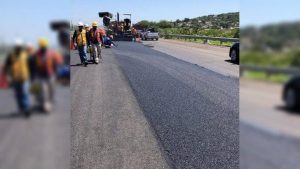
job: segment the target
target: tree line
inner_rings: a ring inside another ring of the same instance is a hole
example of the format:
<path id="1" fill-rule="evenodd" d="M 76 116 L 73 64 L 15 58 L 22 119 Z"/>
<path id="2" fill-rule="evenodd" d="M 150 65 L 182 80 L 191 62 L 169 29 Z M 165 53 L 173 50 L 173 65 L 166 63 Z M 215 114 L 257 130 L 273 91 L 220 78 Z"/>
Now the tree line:
<path id="1" fill-rule="evenodd" d="M 177 19 L 176 21 L 172 21 L 162 20 L 158 22 L 143 20 L 134 25 L 137 27 L 142 29 L 153 28 L 157 30 L 162 33 L 182 34 L 189 35 L 200 35 L 204 36 L 223 37 L 239 38 L 239 12 L 232 13 L 227 13 L 216 15 L 210 15 L 193 18 L 185 18 L 181 20 Z"/>

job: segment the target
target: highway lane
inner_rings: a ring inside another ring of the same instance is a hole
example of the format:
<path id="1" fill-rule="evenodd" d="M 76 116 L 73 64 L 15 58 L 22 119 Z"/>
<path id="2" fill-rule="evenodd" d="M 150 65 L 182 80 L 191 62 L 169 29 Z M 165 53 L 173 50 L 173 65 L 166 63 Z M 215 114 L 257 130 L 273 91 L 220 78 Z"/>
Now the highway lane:
<path id="1" fill-rule="evenodd" d="M 70 95 L 70 91 L 68 87 L 57 87 L 56 104 L 53 111 L 48 115 L 36 112 L 28 119 L 25 118 L 16 113 L 17 111 L 14 98 L 14 94 L 12 90 L 0 90 L 0 135 L 0 169 L 63 169 L 70 168 Z"/>
<path id="2" fill-rule="evenodd" d="M 240 79 L 240 151 L 241 169 L 254 169 L 258 168 L 271 169 L 282 169 L 280 168 L 290 169 L 299 168 L 300 166 L 299 160 L 300 156 L 300 134 L 299 130 L 300 124 L 300 114 L 289 112 L 284 108 L 284 104 L 281 99 L 282 85 L 278 84 L 264 82 L 244 79 Z"/>
<path id="3" fill-rule="evenodd" d="M 299 114 L 289 112 L 284 108 L 284 104 L 281 99 L 282 85 L 256 81 L 251 80 L 241 79 L 240 84 L 240 146 L 241 154 L 240 158 L 241 162 L 241 169 L 271 168 L 299 168 L 299 155 L 300 133 L 298 129 L 300 128 L 300 118 Z M 157 42 L 151 41 L 144 41 L 143 44 L 154 49 L 171 55 L 179 59 L 208 68 L 224 75 L 229 74 L 232 70 L 237 76 L 238 69 L 238 65 L 231 65 L 224 61 L 224 58 L 228 58 L 226 48 L 223 48 L 212 46 L 163 39 Z M 205 55 L 199 55 L 203 53 Z"/>
<path id="4" fill-rule="evenodd" d="M 273 131 L 268 129 L 262 128 L 258 125 L 249 124 L 242 121 L 240 123 L 240 169 L 256 169 L 260 168 L 267 169 L 292 169 L 299 168 L 300 166 L 299 160 L 300 156 L 300 140 L 296 138 L 287 136 Z"/>
<path id="5" fill-rule="evenodd" d="M 150 47 L 160 52 L 168 54 L 181 60 L 196 64 L 200 66 L 216 72 L 226 76 L 229 76 L 237 78 L 239 77 L 239 65 L 230 62 L 229 53 L 229 47 L 224 47 L 197 43 L 191 42 L 186 42 L 175 40 L 160 39 L 159 41 L 143 41 L 142 43 L 146 46 Z"/>
<path id="6" fill-rule="evenodd" d="M 85 168 L 99 166 L 106 167 L 117 166 L 121 168 L 128 166 L 132 168 L 147 168 L 148 165 L 152 166 L 176 168 L 238 168 L 239 158 L 239 142 L 238 117 L 239 105 L 238 91 L 239 82 L 237 78 L 223 75 L 150 48 L 141 44 L 129 42 L 118 42 L 118 48 L 107 49 L 103 51 L 104 63 L 97 65 L 91 65 L 87 67 L 75 66 L 79 61 L 77 53 L 72 53 L 72 80 L 71 84 L 72 98 L 71 104 L 72 116 L 72 168 Z"/>
<path id="7" fill-rule="evenodd" d="M 282 90 L 283 86 L 281 84 L 271 83 L 246 79 L 240 79 L 240 117 L 241 121 L 250 122 L 254 124 L 258 124 L 276 132 L 300 139 L 300 133 L 298 129 L 300 128 L 300 117 L 299 113 L 290 112 L 286 109 L 281 97 L 282 95 Z"/>

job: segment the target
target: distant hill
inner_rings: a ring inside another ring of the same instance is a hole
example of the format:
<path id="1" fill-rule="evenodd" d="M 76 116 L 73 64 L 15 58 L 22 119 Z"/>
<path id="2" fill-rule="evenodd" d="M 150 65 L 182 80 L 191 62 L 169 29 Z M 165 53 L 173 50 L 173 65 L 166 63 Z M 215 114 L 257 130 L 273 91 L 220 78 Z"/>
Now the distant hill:
<path id="1" fill-rule="evenodd" d="M 250 26 L 242 28 L 241 29 L 241 40 L 244 47 L 244 48 L 249 49 L 261 50 L 264 51 L 269 50 L 278 51 L 291 48 L 298 48 L 300 44 L 300 21 L 296 22 L 282 23 L 274 24 L 270 24 L 259 27 Z"/>
<path id="2" fill-rule="evenodd" d="M 158 22 L 152 22 L 145 20 L 139 22 L 135 25 L 141 26 L 143 28 L 155 27 L 158 28 L 181 28 L 202 29 L 229 29 L 238 28 L 239 26 L 239 12 L 233 12 L 231 13 L 226 13 L 215 15 L 210 15 L 193 18 L 185 18 L 181 20 L 179 19 L 175 20 L 177 21 L 172 21 L 162 20 Z"/>
<path id="3" fill-rule="evenodd" d="M 216 15 L 211 15 L 203 16 L 195 18 L 190 19 L 188 18 L 182 19 L 184 20 L 179 20 L 179 19 L 174 22 L 173 22 L 176 27 L 191 27 L 189 28 L 197 27 L 200 29 L 226 29 L 235 28 L 239 27 L 239 12 L 235 12 L 233 13 L 227 13 Z"/>
<path id="4" fill-rule="evenodd" d="M 215 15 L 210 15 L 193 18 L 185 18 L 181 20 L 177 19 L 176 21 L 172 21 L 162 20 L 158 22 L 154 22 L 145 20 L 143 20 L 134 25 L 135 28 L 139 29 L 156 28 L 159 32 L 164 33 L 178 34 L 191 35 L 199 35 L 215 37 L 239 38 L 239 12 L 233 12 L 231 13 L 227 13 Z"/>

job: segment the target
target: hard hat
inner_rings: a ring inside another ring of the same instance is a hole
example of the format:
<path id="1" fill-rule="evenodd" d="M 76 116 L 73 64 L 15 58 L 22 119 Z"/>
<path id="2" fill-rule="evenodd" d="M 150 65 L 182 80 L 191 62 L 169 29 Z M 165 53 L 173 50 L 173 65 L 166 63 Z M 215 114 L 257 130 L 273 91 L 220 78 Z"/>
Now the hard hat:
<path id="1" fill-rule="evenodd" d="M 84 26 L 82 22 L 78 22 L 78 27 L 83 26 Z"/>
<path id="2" fill-rule="evenodd" d="M 40 38 L 38 42 L 39 46 L 42 47 L 47 47 L 48 45 L 48 40 L 45 38 Z"/>
<path id="3" fill-rule="evenodd" d="M 97 26 L 98 25 L 96 21 L 95 20 L 92 24 L 92 26 Z"/>
<path id="4" fill-rule="evenodd" d="M 15 39 L 14 44 L 16 46 L 23 46 L 24 44 L 23 40 L 19 38 L 17 39 Z"/>
<path id="5" fill-rule="evenodd" d="M 87 24 L 85 24 L 85 27 L 89 27 L 89 25 Z"/>

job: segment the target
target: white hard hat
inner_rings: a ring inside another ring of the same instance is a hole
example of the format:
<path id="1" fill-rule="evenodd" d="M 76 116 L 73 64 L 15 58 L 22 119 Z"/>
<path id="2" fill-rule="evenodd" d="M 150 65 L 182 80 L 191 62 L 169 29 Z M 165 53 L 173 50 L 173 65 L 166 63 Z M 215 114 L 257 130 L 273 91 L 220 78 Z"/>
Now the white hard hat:
<path id="1" fill-rule="evenodd" d="M 23 40 L 19 38 L 17 39 L 15 39 L 14 44 L 16 46 L 23 46 L 24 44 Z"/>
<path id="2" fill-rule="evenodd" d="M 78 26 L 83 26 L 83 23 L 82 22 L 78 22 Z"/>
<path id="3" fill-rule="evenodd" d="M 89 27 L 89 25 L 87 24 L 83 25 L 86 27 Z"/>

